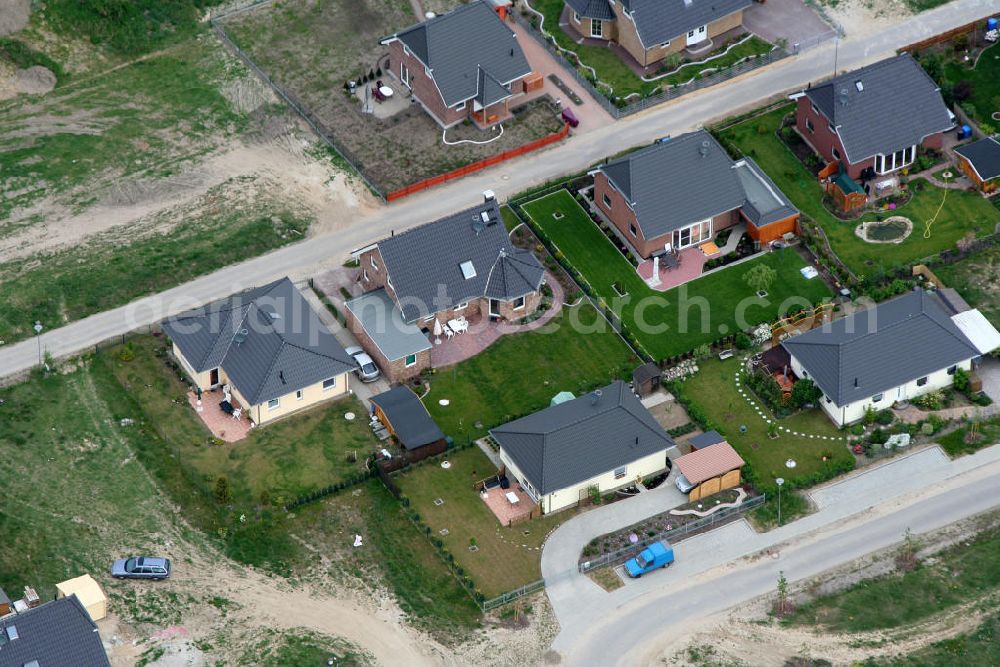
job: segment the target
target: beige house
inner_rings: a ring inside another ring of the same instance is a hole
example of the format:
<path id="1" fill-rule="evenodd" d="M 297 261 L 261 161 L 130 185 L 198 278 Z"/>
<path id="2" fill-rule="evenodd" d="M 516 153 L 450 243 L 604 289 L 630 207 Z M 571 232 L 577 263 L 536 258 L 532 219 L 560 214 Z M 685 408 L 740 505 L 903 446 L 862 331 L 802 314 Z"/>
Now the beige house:
<path id="1" fill-rule="evenodd" d="M 163 329 L 173 343 L 173 354 L 201 392 L 219 389 L 231 397 L 232 408 L 240 409 L 254 424 L 260 425 L 328 400 L 344 396 L 349 390 L 348 374 L 357 366 L 287 277 L 275 282 L 240 293 L 169 319 L 163 323 Z"/>
<path id="2" fill-rule="evenodd" d="M 675 444 L 623 381 L 616 382 L 575 399 L 561 403 L 491 430 L 491 434 L 500 447 L 500 460 L 506 475 L 518 483 L 523 491 L 540 506 L 543 513 L 550 513 L 573 506 L 589 497 L 592 489 L 597 489 L 601 494 L 633 484 L 639 479 L 660 473 L 667 468 L 667 451 Z"/>
<path id="3" fill-rule="evenodd" d="M 585 38 L 616 42 L 626 50 L 639 65 L 645 67 L 656 63 L 671 53 L 677 53 L 689 48 L 700 51 L 712 49 L 712 40 L 727 32 L 741 27 L 744 10 L 751 5 L 752 0 L 564 0 L 569 9 L 571 26 Z"/>

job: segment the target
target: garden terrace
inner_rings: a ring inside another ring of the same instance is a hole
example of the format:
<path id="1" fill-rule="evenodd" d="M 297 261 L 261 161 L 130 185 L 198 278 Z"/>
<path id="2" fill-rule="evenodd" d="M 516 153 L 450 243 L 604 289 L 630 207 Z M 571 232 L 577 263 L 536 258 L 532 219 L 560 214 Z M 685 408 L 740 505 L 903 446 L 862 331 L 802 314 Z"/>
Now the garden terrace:
<path id="1" fill-rule="evenodd" d="M 913 192 L 909 202 L 891 211 L 865 213 L 857 220 L 843 221 L 828 212 L 823 202 L 824 194 L 822 186 L 777 135 L 783 120 L 794 108 L 785 106 L 765 114 L 747 119 L 720 131 L 718 135 L 724 146 L 752 157 L 768 174 L 799 210 L 818 224 L 825 233 L 833 250 L 842 262 L 859 277 L 876 275 L 898 266 L 910 264 L 956 246 L 956 242 L 970 234 L 980 236 L 991 232 L 1000 219 L 1000 212 L 977 193 L 936 187 L 923 179 L 911 180 L 907 187 Z M 886 218 L 895 214 L 911 219 L 915 227 L 912 234 L 898 244 L 872 244 L 858 238 L 854 231 L 858 223 Z M 929 239 L 924 234 L 927 224 L 931 220 Z"/>
<path id="2" fill-rule="evenodd" d="M 818 304 L 832 295 L 828 287 L 821 279 L 805 280 L 799 272 L 806 264 L 794 250 L 788 249 L 767 253 L 736 266 L 728 266 L 666 292 L 656 292 L 649 287 L 567 190 L 562 189 L 543 197 L 520 204 L 524 213 L 547 240 L 557 249 L 557 254 L 587 282 L 596 297 L 622 319 L 625 328 L 651 357 L 662 359 L 685 353 L 743 329 L 779 319 L 779 308 L 791 305 Z M 765 300 L 757 297 L 742 276 L 757 265 L 765 265 L 778 272 Z M 737 323 L 737 310 L 741 302 L 748 306 L 743 314 L 747 322 Z M 621 300 L 615 288 L 616 284 L 628 297 Z M 638 326 L 640 313 L 646 327 Z M 707 326 L 702 327 L 701 318 L 706 318 Z M 707 304 L 703 310 L 696 304 Z"/>

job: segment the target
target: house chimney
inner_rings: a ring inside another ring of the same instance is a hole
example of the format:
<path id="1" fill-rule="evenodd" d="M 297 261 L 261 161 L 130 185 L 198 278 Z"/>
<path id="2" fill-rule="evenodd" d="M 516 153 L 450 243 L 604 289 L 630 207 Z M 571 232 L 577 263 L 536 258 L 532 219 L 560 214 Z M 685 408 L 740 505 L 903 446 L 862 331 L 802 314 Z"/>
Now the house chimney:
<path id="1" fill-rule="evenodd" d="M 31 586 L 25 586 L 24 589 L 24 598 L 23 598 L 29 609 L 37 607 L 42 603 L 36 591 Z"/>
<path id="2" fill-rule="evenodd" d="M 495 201 L 496 197 L 495 192 L 491 190 L 485 190 L 482 194 L 485 202 Z"/>
<path id="3" fill-rule="evenodd" d="M 704 159 L 707 155 L 710 145 L 709 141 L 703 140 L 699 148 L 699 153 Z"/>
<path id="4" fill-rule="evenodd" d="M 846 106 L 849 100 L 848 93 L 848 88 L 843 88 L 840 92 L 840 102 L 842 106 Z"/>
<path id="5" fill-rule="evenodd" d="M 602 394 L 601 390 L 594 390 L 590 396 L 591 405 L 596 406 L 600 401 Z"/>
<path id="6" fill-rule="evenodd" d="M 857 388 L 859 387 L 859 381 L 857 377 L 855 377 L 854 380 L 854 387 Z"/>

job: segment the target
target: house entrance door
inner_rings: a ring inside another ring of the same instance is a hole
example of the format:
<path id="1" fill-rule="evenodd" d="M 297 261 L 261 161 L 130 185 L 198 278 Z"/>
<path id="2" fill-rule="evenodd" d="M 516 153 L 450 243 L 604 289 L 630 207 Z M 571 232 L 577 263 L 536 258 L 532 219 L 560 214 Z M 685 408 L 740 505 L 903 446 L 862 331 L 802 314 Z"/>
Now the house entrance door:
<path id="1" fill-rule="evenodd" d="M 707 25 L 703 25 L 688 32 L 686 42 L 688 46 L 694 45 L 704 41 L 707 37 Z"/>
<path id="2" fill-rule="evenodd" d="M 500 301 L 496 299 L 491 298 L 489 301 L 489 314 L 491 318 L 500 318 Z"/>
<path id="3" fill-rule="evenodd" d="M 219 369 L 215 368 L 210 371 L 210 386 L 214 387 L 219 384 Z"/>

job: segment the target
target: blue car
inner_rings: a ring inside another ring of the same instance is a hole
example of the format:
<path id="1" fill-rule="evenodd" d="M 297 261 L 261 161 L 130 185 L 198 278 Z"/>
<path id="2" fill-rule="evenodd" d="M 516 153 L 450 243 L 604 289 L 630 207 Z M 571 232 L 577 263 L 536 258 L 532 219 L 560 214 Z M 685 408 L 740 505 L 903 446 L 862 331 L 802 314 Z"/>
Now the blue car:
<path id="1" fill-rule="evenodd" d="M 635 557 L 627 561 L 624 566 L 625 570 L 630 577 L 637 578 L 655 569 L 667 566 L 674 562 L 674 556 L 672 548 L 668 543 L 662 541 L 651 544 Z"/>

